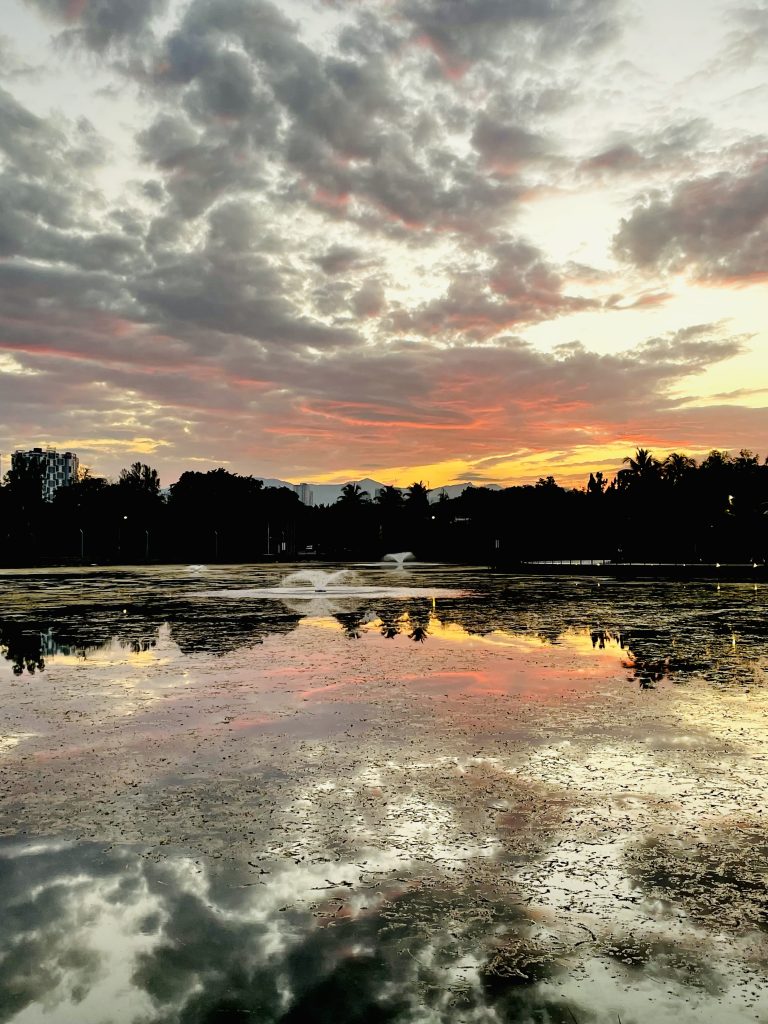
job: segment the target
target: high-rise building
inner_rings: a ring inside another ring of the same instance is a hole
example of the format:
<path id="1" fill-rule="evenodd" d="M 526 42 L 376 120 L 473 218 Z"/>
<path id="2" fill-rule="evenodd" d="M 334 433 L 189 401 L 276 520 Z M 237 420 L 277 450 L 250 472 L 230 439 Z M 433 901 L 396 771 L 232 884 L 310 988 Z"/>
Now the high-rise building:
<path id="1" fill-rule="evenodd" d="M 311 506 L 314 504 L 314 497 L 311 485 L 305 482 L 301 482 L 296 488 L 300 501 L 306 505 Z"/>
<path id="2" fill-rule="evenodd" d="M 59 488 L 73 484 L 79 479 L 79 459 L 73 452 L 58 453 L 54 448 L 34 448 L 27 451 L 17 451 L 12 454 L 12 465 L 14 469 L 35 462 L 42 465 L 44 469 L 43 484 L 43 498 L 50 502 Z"/>

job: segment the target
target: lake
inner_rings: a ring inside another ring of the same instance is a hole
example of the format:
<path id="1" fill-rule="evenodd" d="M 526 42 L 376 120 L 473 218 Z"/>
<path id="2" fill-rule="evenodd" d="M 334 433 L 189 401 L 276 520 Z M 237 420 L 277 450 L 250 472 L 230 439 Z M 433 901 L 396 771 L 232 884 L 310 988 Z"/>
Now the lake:
<path id="1" fill-rule="evenodd" d="M 354 574 L 323 586 L 284 583 L 300 566 L 164 567 L 0 572 L 0 1020 L 23 1024 L 227 1024 L 244 1022 L 606 1024 L 768 1022 L 768 620 L 765 585 L 504 575 L 447 566 L 353 566 Z"/>

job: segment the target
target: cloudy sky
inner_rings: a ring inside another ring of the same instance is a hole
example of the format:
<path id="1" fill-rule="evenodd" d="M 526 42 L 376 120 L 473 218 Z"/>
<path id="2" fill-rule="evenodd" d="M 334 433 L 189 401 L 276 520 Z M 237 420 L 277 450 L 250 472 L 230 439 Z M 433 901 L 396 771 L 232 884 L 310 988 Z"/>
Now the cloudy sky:
<path id="1" fill-rule="evenodd" d="M 615 470 L 635 445 L 701 454 L 714 447 L 768 453 L 768 150 L 764 112 L 768 107 L 768 0 L 182 0 L 3 0 L 0 46 L 0 452 L 47 443 L 76 450 L 93 471 L 113 475 L 135 459 L 152 463 L 168 484 L 185 468 L 227 467 L 240 473 L 320 481 L 371 475 L 387 483 L 522 482 L 552 473 L 562 482 L 582 482 L 590 469 Z"/>

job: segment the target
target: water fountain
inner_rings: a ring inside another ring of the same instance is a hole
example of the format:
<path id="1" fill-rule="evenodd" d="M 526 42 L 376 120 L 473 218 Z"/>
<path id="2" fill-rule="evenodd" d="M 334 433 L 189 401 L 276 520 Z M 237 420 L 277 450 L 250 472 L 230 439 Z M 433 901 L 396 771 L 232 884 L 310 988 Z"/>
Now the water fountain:
<path id="1" fill-rule="evenodd" d="M 382 561 L 390 561 L 396 563 L 398 568 L 403 568 L 406 561 L 415 561 L 415 555 L 409 551 L 402 551 L 404 552 L 389 553 L 385 554 Z"/>
<path id="2" fill-rule="evenodd" d="M 319 596 L 333 600 L 432 597 L 464 597 L 465 591 L 431 587 L 392 586 L 380 583 L 381 575 L 365 583 L 361 580 L 361 574 L 346 568 L 331 570 L 303 569 L 287 574 L 278 585 L 244 589 L 211 589 L 198 592 L 190 596 L 205 598 L 230 599 L 275 599 L 287 602 L 304 602 L 317 601 Z M 386 560 L 400 566 L 413 555 L 409 552 L 402 552 L 387 556 Z"/>
<path id="3" fill-rule="evenodd" d="M 342 579 L 354 575 L 350 569 L 342 569 L 331 572 L 327 572 L 323 570 L 301 570 L 290 574 L 283 579 L 282 588 L 290 588 L 307 583 L 316 593 L 325 593 L 330 586 L 336 586 Z"/>

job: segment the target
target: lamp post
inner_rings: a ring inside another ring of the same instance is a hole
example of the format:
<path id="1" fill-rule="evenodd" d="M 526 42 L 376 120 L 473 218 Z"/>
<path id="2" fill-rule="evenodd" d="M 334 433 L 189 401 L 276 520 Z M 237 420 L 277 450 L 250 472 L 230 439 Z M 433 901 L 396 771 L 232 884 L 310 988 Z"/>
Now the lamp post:
<path id="1" fill-rule="evenodd" d="M 79 528 L 80 540 L 80 558 L 82 562 L 84 558 L 84 532 L 83 528 Z"/>
<path id="2" fill-rule="evenodd" d="M 122 522 L 128 519 L 128 515 L 123 515 L 121 520 L 118 521 L 117 542 L 117 552 L 119 557 L 121 553 L 121 530 Z"/>

